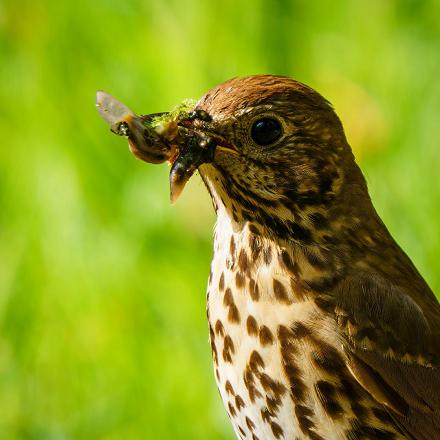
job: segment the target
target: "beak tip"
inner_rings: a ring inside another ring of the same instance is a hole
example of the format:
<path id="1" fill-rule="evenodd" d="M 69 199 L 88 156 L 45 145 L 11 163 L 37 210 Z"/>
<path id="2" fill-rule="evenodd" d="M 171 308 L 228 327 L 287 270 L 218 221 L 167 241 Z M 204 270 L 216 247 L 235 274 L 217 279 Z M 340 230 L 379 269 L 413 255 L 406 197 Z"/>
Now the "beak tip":
<path id="1" fill-rule="evenodd" d="M 179 185 L 174 182 L 171 182 L 170 187 L 170 202 L 173 206 L 176 203 L 182 192 L 183 188 L 184 185 Z"/>

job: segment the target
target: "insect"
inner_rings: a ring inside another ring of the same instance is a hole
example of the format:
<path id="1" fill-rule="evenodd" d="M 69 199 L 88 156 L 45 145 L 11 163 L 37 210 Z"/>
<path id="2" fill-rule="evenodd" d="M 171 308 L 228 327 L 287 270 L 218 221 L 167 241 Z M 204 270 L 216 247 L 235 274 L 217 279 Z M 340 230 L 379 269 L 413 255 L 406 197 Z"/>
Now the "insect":
<path id="1" fill-rule="evenodd" d="M 211 117 L 205 110 L 192 110 L 195 102 L 185 101 L 174 110 L 170 112 L 159 113 L 138 116 L 124 104 L 109 94 L 103 91 L 98 91 L 96 97 L 96 106 L 100 115 L 109 124 L 111 132 L 128 139 L 130 151 L 138 158 L 146 162 L 157 164 L 165 162 L 171 163 L 170 178 L 170 197 L 172 204 L 176 201 L 188 180 L 197 169 L 200 164 L 212 161 L 216 144 L 211 137 L 202 132 L 187 126 L 187 122 L 197 120 L 207 122 L 211 121 Z"/>

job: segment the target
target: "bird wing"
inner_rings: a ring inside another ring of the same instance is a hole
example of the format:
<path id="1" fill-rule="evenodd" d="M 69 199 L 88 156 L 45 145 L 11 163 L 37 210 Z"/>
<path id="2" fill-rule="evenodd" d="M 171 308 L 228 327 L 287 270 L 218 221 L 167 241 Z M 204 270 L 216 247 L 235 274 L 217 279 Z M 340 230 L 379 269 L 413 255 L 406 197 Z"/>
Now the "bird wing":
<path id="1" fill-rule="evenodd" d="M 347 366 L 353 376 L 370 394 L 388 410 L 395 422 L 408 437 L 418 440 L 427 440 L 440 439 L 440 366 L 439 361 L 440 349 L 438 336 L 440 328 L 440 309 L 436 300 L 432 304 L 434 312 L 424 310 L 425 304 L 421 306 L 401 289 L 381 278 L 369 275 L 347 280 L 338 292 L 336 312 L 337 320 L 343 331 L 343 346 L 347 356 Z"/>

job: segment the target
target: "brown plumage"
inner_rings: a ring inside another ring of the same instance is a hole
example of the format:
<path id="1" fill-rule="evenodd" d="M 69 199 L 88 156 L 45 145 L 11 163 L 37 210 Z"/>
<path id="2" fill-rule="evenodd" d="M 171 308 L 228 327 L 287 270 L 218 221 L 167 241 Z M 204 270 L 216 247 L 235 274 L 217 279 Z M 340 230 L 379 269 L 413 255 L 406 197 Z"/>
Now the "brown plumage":
<path id="1" fill-rule="evenodd" d="M 404 252 L 397 245 L 378 216 L 371 202 L 363 175 L 356 164 L 339 120 L 329 103 L 309 87 L 285 77 L 260 75 L 231 80 L 212 89 L 195 105 L 206 117 L 180 121 L 183 127 L 208 136 L 212 145 L 212 153 L 196 164 L 211 195 L 218 217 L 207 303 L 211 342 L 217 383 L 237 436 L 244 439 L 413 439 L 428 440 L 440 438 L 440 306 L 432 292 Z"/>

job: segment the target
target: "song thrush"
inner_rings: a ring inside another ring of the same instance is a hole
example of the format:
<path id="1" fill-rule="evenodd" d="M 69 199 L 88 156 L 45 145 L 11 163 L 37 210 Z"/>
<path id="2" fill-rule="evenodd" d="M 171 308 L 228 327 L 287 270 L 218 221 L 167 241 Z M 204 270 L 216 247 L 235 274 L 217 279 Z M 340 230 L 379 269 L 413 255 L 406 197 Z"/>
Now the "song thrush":
<path id="1" fill-rule="evenodd" d="M 430 440 L 440 438 L 440 306 L 431 290 L 406 255 L 391 237 L 372 205 L 365 180 L 347 143 L 341 123 L 329 103 L 311 88 L 286 77 L 261 75 L 231 80 L 214 88 L 198 101 L 191 116 L 180 118 L 176 125 L 186 131 L 172 159 L 171 185 L 173 194 L 177 194 L 197 167 L 211 196 L 217 215 L 212 266 L 208 284 L 207 305 L 211 344 L 217 385 L 237 436 L 243 439 L 419 439 Z"/>

